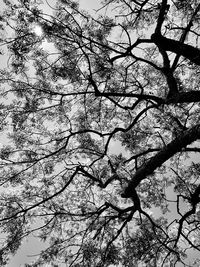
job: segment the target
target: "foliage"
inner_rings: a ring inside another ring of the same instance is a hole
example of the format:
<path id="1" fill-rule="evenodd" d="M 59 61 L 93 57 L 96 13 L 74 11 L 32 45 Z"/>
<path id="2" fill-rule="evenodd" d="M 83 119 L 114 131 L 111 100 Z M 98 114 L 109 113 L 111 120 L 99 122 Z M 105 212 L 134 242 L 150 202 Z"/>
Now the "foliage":
<path id="1" fill-rule="evenodd" d="M 200 152 L 199 143 L 200 134 L 199 113 L 200 92 L 199 88 L 200 74 L 200 54 L 198 49 L 200 32 L 200 5 L 198 1 L 116 0 L 103 0 L 100 9 L 93 15 L 83 9 L 76 0 L 58 0 L 54 7 L 49 5 L 46 13 L 44 2 L 29 0 L 4 1 L 4 8 L 0 16 L 1 44 L 1 57 L 7 60 L 7 64 L 0 69 L 1 96 L 0 127 L 2 144 L 0 148 L 0 183 L 1 187 L 0 208 L 0 226 L 5 238 L 0 249 L 0 258 L 1 266 L 6 266 L 9 257 L 16 253 L 25 239 L 34 233 L 46 246 L 34 263 L 26 263 L 27 267 L 46 266 L 109 266 L 174 266 L 178 263 L 188 266 L 195 266 L 198 260 L 191 256 L 191 251 L 200 251 L 200 226 L 199 222 L 200 184 L 199 178 L 200 164 L 197 160 Z M 37 34 L 34 29 L 41 26 L 42 34 Z"/>

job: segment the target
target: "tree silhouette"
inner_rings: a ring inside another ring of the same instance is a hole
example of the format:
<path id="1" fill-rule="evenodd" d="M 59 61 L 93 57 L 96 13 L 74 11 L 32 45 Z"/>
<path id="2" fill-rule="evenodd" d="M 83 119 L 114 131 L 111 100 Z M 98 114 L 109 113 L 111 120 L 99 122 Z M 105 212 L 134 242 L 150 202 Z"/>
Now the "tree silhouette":
<path id="1" fill-rule="evenodd" d="M 198 1 L 136 0 L 103 0 L 101 8 L 93 15 L 86 12 L 75 0 L 59 0 L 53 7 L 47 2 L 48 8 L 46 12 L 43 4 L 36 1 L 23 0 L 15 1 L 4 0 L 5 7 L 0 17 L 1 43 L 1 57 L 7 60 L 7 65 L 0 70 L 1 93 L 0 114 L 1 121 L 0 178 L 1 191 L 0 202 L 0 227 L 5 236 L 0 249 L 0 258 L 1 266 L 5 266 L 9 258 L 17 252 L 24 239 L 33 233 L 44 242 L 46 247 L 32 264 L 26 264 L 26 267 L 43 266 L 106 266 L 176 266 L 178 262 L 185 266 L 195 266 L 199 260 L 190 253 L 200 251 L 200 182 L 199 143 L 200 135 L 199 112 L 200 92 L 199 88 L 200 72 L 200 52 L 199 48 L 200 24 L 200 5 Z M 40 30 L 40 34 L 33 30 L 35 26 Z"/>

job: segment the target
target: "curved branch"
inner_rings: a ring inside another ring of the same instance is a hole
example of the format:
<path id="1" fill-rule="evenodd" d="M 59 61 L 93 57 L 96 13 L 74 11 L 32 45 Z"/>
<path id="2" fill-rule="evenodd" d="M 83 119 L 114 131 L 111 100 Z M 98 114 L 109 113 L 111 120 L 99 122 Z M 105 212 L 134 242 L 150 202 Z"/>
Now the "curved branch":
<path id="1" fill-rule="evenodd" d="M 121 131 L 122 132 L 127 132 L 132 129 L 135 124 L 137 123 L 141 116 L 149 110 L 150 109 L 159 107 L 158 106 L 154 104 L 150 106 L 148 106 L 138 113 L 137 115 L 132 122 L 127 128 L 117 127 L 114 129 L 108 138 L 108 139 L 105 146 L 105 154 L 107 150 L 109 145 L 110 141 L 115 134 Z"/>
<path id="2" fill-rule="evenodd" d="M 145 163 L 136 171 L 124 192 L 123 195 L 124 198 L 129 198 L 133 196 L 134 194 L 134 190 L 139 184 L 139 183 L 149 175 L 153 174 L 153 172 L 165 162 L 188 145 L 200 138 L 200 124 L 199 124 L 195 126 L 186 131 L 180 136 L 171 142 L 167 145 L 159 152 L 153 157 Z"/>

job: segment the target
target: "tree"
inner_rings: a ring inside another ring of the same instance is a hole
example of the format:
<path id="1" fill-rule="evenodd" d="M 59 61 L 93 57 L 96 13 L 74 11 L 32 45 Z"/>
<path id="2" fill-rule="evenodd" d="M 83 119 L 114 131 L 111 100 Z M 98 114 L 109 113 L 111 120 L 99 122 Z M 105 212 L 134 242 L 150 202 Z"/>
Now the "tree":
<path id="1" fill-rule="evenodd" d="M 200 166 L 198 159 L 200 151 L 199 144 L 200 135 L 199 112 L 200 92 L 199 88 L 200 70 L 199 33 L 200 19 L 200 5 L 198 1 L 162 0 L 102 0 L 102 6 L 95 15 L 88 14 L 75 0 L 59 0 L 46 14 L 43 5 L 36 1 L 26 0 L 12 1 L 4 0 L 5 8 L 0 18 L 2 54 L 8 55 L 7 66 L 1 69 L 1 126 L 2 138 L 7 136 L 7 142 L 0 149 L 1 179 L 0 220 L 5 239 L 1 246 L 1 266 L 6 265 L 9 257 L 16 253 L 24 239 L 32 233 L 45 242 L 47 247 L 33 264 L 26 266 L 42 266 L 46 263 L 55 266 L 63 264 L 76 267 L 83 266 L 171 266 L 181 263 L 186 266 L 194 266 L 198 259 L 192 258 L 190 265 L 187 257 L 192 251 L 200 251 L 200 226 L 199 222 L 200 184 L 199 180 Z M 37 34 L 34 30 L 36 26 L 41 28 L 41 33 Z"/>

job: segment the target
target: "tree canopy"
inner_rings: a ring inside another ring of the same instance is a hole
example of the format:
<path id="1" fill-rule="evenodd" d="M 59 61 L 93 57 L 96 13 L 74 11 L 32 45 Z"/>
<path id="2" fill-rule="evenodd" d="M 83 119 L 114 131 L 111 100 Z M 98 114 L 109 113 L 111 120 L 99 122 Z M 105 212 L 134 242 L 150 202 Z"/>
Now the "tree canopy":
<path id="1" fill-rule="evenodd" d="M 125 266 L 196 266 L 200 249 L 200 145 L 200 117 L 200 5 L 198 0 L 99 0 L 100 8 L 92 13 L 82 8 L 81 1 L 67 0 L 59 0 L 55 3 L 32 0 L 3 0 L 4 7 L 0 16 L 0 39 L 2 64 L 0 72 L 0 125 L 1 133 L 0 162 L 0 229 L 4 236 L 0 249 L 0 266 L 6 266 L 8 259 L 16 253 L 25 239 L 33 233 L 46 245 L 33 263 L 27 263 L 26 267 L 47 266 L 71 266 L 75 267 L 88 266 L 100 267 Z"/>

